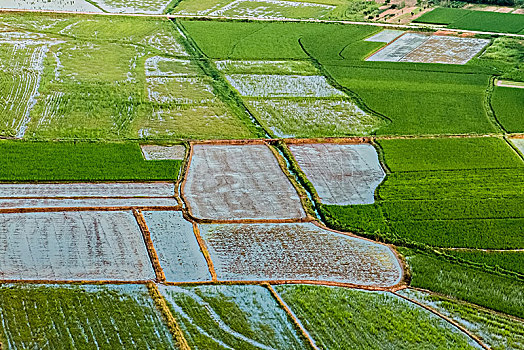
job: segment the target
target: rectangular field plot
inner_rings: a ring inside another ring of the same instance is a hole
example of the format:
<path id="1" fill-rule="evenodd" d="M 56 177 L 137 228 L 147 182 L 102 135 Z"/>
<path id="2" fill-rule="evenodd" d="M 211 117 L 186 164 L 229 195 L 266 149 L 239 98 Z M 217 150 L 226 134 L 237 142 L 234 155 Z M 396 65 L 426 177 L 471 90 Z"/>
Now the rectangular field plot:
<path id="1" fill-rule="evenodd" d="M 174 282 L 190 282 L 211 280 L 211 276 L 205 259 L 193 231 L 193 224 L 183 219 L 181 211 L 158 212 L 143 212 L 148 227 L 150 231 L 152 240 L 167 281 Z"/>
<path id="2" fill-rule="evenodd" d="M 173 197 L 175 192 L 174 183 L 164 182 L 139 183 L 137 182 L 122 182 L 120 183 L 52 183 L 30 184 L 0 184 L 0 198 L 50 198 L 101 197 L 131 198 L 142 197 Z"/>
<path id="3" fill-rule="evenodd" d="M 445 320 L 422 308 L 390 293 L 361 291 L 352 289 L 320 286 L 298 285 L 281 285 L 274 288 L 297 316 L 316 343 L 322 349 L 427 349 L 431 350 L 444 349 L 479 349 L 478 344 Z"/>
<path id="4" fill-rule="evenodd" d="M 145 14 L 162 14 L 171 1 L 169 0 L 96 0 L 97 5 L 99 6 L 107 12 L 116 13 L 126 13 L 130 14 L 134 13 Z"/>
<path id="5" fill-rule="evenodd" d="M 148 160 L 183 160 L 185 157 L 186 148 L 182 145 L 165 146 L 155 145 L 141 145 L 141 149 L 145 159 Z"/>
<path id="6" fill-rule="evenodd" d="M 367 59 L 370 61 L 406 62 L 423 63 L 463 64 L 465 64 L 481 51 L 485 46 L 489 44 L 489 39 L 468 38 L 411 33 L 406 33 Z"/>
<path id="7" fill-rule="evenodd" d="M 293 74 L 300 75 L 319 75 L 319 70 L 308 61 L 291 60 L 287 61 L 265 61 L 243 60 L 242 61 L 236 60 L 224 60 L 222 61 L 215 61 L 215 64 L 218 69 L 227 74 L 274 74 L 289 75 Z"/>
<path id="8" fill-rule="evenodd" d="M 191 349 L 244 349 L 248 350 L 263 349 L 308 349 L 307 344 L 294 326 L 284 310 L 280 307 L 267 288 L 260 286 L 238 285 L 218 285 L 212 286 L 178 287 L 161 287 L 161 291 L 170 305 L 174 315 L 180 325 Z"/>
<path id="9" fill-rule="evenodd" d="M 336 100 L 320 99 L 316 100 L 306 99 L 254 99 L 246 101 L 251 110 L 264 125 L 277 137 L 331 137 L 355 135 L 368 135 L 385 123 L 377 117 L 366 113 L 349 100 Z"/>
<path id="10" fill-rule="evenodd" d="M 275 157 L 266 145 L 211 145 L 195 144 L 193 148 L 193 153 L 183 192 L 194 216 L 201 219 L 222 220 L 249 219 L 294 219 L 306 217 L 298 195 L 295 189 L 280 167 Z"/>
<path id="11" fill-rule="evenodd" d="M 266 18 L 293 18 L 306 19 L 323 18 L 331 12 L 336 6 L 325 3 L 319 3 L 303 1 L 273 0 L 215 0 L 211 1 L 207 0 L 187 0 L 182 2 L 176 8 L 174 13 L 182 15 L 197 15 L 216 16 L 239 17 Z"/>
<path id="12" fill-rule="evenodd" d="M 405 32 L 398 30 L 392 30 L 386 29 L 366 39 L 365 40 L 365 41 L 376 42 L 380 42 L 389 43 L 397 38 Z"/>
<path id="13" fill-rule="evenodd" d="M 325 230 L 318 227 L 311 223 L 299 223 L 295 224 L 257 224 L 199 225 L 202 237 L 206 242 L 219 280 L 309 280 L 338 282 L 369 286 L 392 286 L 400 282 L 402 272 L 398 261 L 389 247 L 361 239 Z"/>
<path id="14" fill-rule="evenodd" d="M 288 146 L 300 167 L 314 186 L 323 204 L 347 205 L 352 204 L 369 204 L 374 203 L 374 191 L 386 176 L 379 162 L 377 153 L 373 146 L 368 144 L 352 145 L 330 144 L 292 144 Z"/>
<path id="15" fill-rule="evenodd" d="M 0 214 L 0 279 L 12 280 L 16 279 L 29 280 L 149 280 L 155 277 L 141 233 L 131 212 L 55 212 L 50 213 Z"/>
<path id="16" fill-rule="evenodd" d="M 83 0 L 17 0 L 0 0 L 0 8 L 5 9 L 16 9 L 39 10 L 67 11 L 88 12 L 102 12 L 99 8 L 92 4 L 89 1 Z"/>
<path id="17" fill-rule="evenodd" d="M 238 90 L 242 96 L 259 97 L 342 97 L 346 96 L 342 91 L 338 90 L 330 85 L 324 76 L 316 75 L 310 76 L 288 75 L 266 75 L 244 74 L 233 74 L 225 76 L 233 87 Z"/>
<path id="18" fill-rule="evenodd" d="M 465 64 L 479 53 L 484 47 L 490 43 L 489 39 L 466 38 L 446 36 L 438 36 L 434 35 L 418 47 L 406 55 L 400 60 L 403 62 L 428 63 L 459 64 Z"/>
<path id="19" fill-rule="evenodd" d="M 28 285 L 1 285 L 0 290 L 0 337 L 3 347 L 14 350 L 25 349 L 124 349 L 130 348 L 164 350 L 176 349 L 173 338 L 168 328 L 163 322 L 161 314 L 155 307 L 146 287 L 141 285 L 106 286 Z"/>
<path id="20" fill-rule="evenodd" d="M 19 209 L 28 209 L 61 208 L 65 209 L 70 208 L 85 208 L 90 210 L 94 209 L 137 208 L 156 208 L 173 209 L 178 206 L 178 201 L 174 198 L 104 198 L 93 197 L 89 198 L 18 198 L 0 199 L 0 211 L 16 211 Z"/>
<path id="21" fill-rule="evenodd" d="M 396 62 L 400 61 L 403 57 L 412 51 L 423 43 L 430 38 L 428 35 L 415 33 L 406 33 L 395 40 L 368 58 L 367 61 L 379 61 Z"/>

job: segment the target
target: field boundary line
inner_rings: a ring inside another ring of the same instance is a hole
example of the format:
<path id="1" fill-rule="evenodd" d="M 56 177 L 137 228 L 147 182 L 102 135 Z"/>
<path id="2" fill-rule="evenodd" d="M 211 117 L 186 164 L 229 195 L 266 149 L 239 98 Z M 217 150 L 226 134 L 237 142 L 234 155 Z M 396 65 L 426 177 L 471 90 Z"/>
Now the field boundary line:
<path id="1" fill-rule="evenodd" d="M 486 111 L 486 115 L 488 119 L 493 125 L 493 126 L 504 134 L 507 134 L 507 131 L 497 117 L 494 109 L 492 105 L 492 101 L 493 95 L 495 88 L 495 82 L 497 78 L 496 76 L 491 76 L 489 80 L 488 85 L 485 91 L 485 100 L 484 102 Z"/>
<path id="2" fill-rule="evenodd" d="M 158 282 L 164 282 L 166 279 L 165 275 L 160 263 L 158 255 L 154 247 L 153 242 L 151 238 L 151 234 L 147 225 L 145 218 L 140 210 L 133 209 L 133 214 L 140 229 L 150 260 Z"/>
<path id="3" fill-rule="evenodd" d="M 151 280 L 59 280 L 37 279 L 0 279 L 0 284 L 40 284 L 44 285 L 53 284 L 59 284 L 82 285 L 122 285 L 126 284 L 139 285 L 144 285 L 151 282 Z"/>
<path id="4" fill-rule="evenodd" d="M 185 151 L 184 158 L 178 174 L 177 179 L 175 182 L 174 187 L 174 195 L 177 201 L 178 205 L 182 208 L 183 208 L 185 203 L 184 202 L 181 195 L 180 191 L 182 183 L 186 169 L 187 166 L 188 168 L 188 162 L 190 155 L 191 148 L 188 141 L 184 143 Z"/>
<path id="5" fill-rule="evenodd" d="M 266 145 L 270 150 L 275 158 L 282 172 L 286 177 L 293 187 L 298 195 L 303 209 L 306 215 L 306 219 L 310 221 L 315 221 L 315 203 L 310 200 L 308 196 L 308 190 L 303 187 L 300 183 L 293 175 L 288 168 L 287 162 L 290 162 L 290 166 L 292 160 L 288 159 L 277 150 L 275 145 L 267 144 Z"/>
<path id="6" fill-rule="evenodd" d="M 474 252 L 478 251 L 479 252 L 488 252 L 486 253 L 493 252 L 498 252 L 502 253 L 509 252 L 524 252 L 524 249 L 493 249 L 475 248 L 471 248 L 451 247 L 445 247 L 443 248 L 438 248 L 441 250 L 459 251 Z"/>
<path id="7" fill-rule="evenodd" d="M 21 213 L 33 213 L 56 212 L 72 212 L 95 211 L 130 211 L 134 210 L 157 211 L 180 211 L 183 209 L 178 206 L 155 206 L 151 207 L 145 206 L 119 206 L 117 207 L 33 207 L 15 208 L 17 207 L 9 208 L 0 208 L 0 214 Z"/>
<path id="8" fill-rule="evenodd" d="M 209 272 L 210 272 L 212 279 L 213 282 L 217 282 L 218 280 L 213 261 L 212 262 L 211 256 L 207 247 L 207 245 L 203 239 L 202 239 L 199 228 L 197 223 L 194 222 L 192 223 L 193 227 L 193 232 L 203 254 L 207 264 Z"/>
<path id="9" fill-rule="evenodd" d="M 485 307 L 477 304 L 462 300 L 454 298 L 444 294 L 421 288 L 415 287 L 410 286 L 410 287 L 406 289 L 410 289 L 428 294 L 435 295 L 442 298 L 446 299 L 451 300 L 460 304 L 473 307 L 487 312 L 495 314 L 499 316 L 509 318 L 516 321 L 524 323 L 524 319 L 518 317 L 513 315 L 508 314 Z"/>
<path id="10" fill-rule="evenodd" d="M 147 284 L 150 295 L 154 303 L 158 310 L 162 315 L 168 327 L 177 346 L 181 350 L 189 350 L 191 349 L 184 335 L 182 330 L 179 325 L 164 298 L 158 289 L 157 285 L 151 282 Z"/>
<path id="11" fill-rule="evenodd" d="M 188 145 L 188 149 L 187 160 L 185 165 L 184 172 L 181 176 L 181 180 L 179 188 L 180 194 L 180 199 L 183 203 L 183 213 L 189 217 L 189 218 L 193 218 L 191 207 L 189 203 L 185 198 L 184 190 L 190 169 L 191 164 L 193 156 L 193 143 L 189 141 Z"/>
<path id="12" fill-rule="evenodd" d="M 319 349 L 312 337 L 291 309 L 274 289 L 270 284 L 263 284 L 263 286 L 267 288 L 271 294 L 274 299 L 276 300 L 279 305 L 286 313 L 293 323 L 299 330 L 302 335 L 307 341 L 312 349 L 319 350 Z"/>
<path id="13" fill-rule="evenodd" d="M 159 14 L 122 13 L 100 12 L 74 11 L 48 10 L 14 9 L 0 8 L 0 12 L 7 13 L 39 13 L 81 15 L 88 15 L 111 16 L 157 18 L 189 20 L 216 21 L 264 22 L 278 22 L 301 23 L 316 23 L 339 24 L 362 25 L 405 30 L 412 29 L 422 31 L 435 31 L 443 29 L 442 26 L 429 24 L 400 24 L 377 22 L 370 22 L 339 20 L 311 19 L 273 18 L 250 17 L 242 16 L 235 17 L 221 16 L 195 15 Z M 446 31 L 457 33 L 467 33 L 524 38 L 524 34 L 491 32 L 487 31 L 479 31 L 463 29 L 445 28 Z"/>
<path id="14" fill-rule="evenodd" d="M 362 285 L 340 282 L 317 280 L 291 280 L 284 279 L 280 280 L 230 280 L 202 281 L 172 282 L 168 281 L 161 283 L 170 286 L 214 285 L 262 285 L 266 284 L 277 285 L 294 285 L 299 284 L 321 286 L 339 287 L 342 288 L 355 289 L 369 291 L 374 291 L 389 292 L 402 290 L 408 288 L 408 286 L 404 284 L 398 284 L 390 287 L 386 287 L 367 285 Z"/>
<path id="15" fill-rule="evenodd" d="M 408 301 L 418 306 L 423 308 L 446 321 L 458 329 L 481 346 L 484 350 L 491 350 L 491 348 L 487 345 L 477 336 L 471 332 L 454 320 L 444 315 L 438 311 L 431 307 L 415 300 L 395 292 L 390 292 L 398 297 Z"/>

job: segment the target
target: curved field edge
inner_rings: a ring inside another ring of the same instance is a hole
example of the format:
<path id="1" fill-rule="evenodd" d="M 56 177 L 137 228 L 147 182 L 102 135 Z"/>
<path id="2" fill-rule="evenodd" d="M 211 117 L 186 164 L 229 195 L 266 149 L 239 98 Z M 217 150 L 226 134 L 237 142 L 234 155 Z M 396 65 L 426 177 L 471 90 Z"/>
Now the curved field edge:
<path id="1" fill-rule="evenodd" d="M 478 345 L 457 329 L 439 317 L 431 313 L 389 293 L 371 292 L 333 287 L 297 285 L 291 285 L 273 287 L 299 319 L 313 338 L 319 349 L 325 349 L 341 346 L 354 349 L 383 349 L 385 345 L 389 348 L 418 349 L 423 343 L 425 348 L 443 349 L 449 346 L 458 349 L 465 349 L 474 348 Z"/>

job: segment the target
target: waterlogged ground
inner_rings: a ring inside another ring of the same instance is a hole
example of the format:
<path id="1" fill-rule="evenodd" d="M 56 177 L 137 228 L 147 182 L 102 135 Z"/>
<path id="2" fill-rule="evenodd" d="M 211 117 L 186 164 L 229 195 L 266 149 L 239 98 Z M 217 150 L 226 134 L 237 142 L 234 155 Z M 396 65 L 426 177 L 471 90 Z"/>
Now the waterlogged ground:
<path id="1" fill-rule="evenodd" d="M 371 56 L 366 60 L 371 61 L 404 62 L 425 63 L 465 64 L 479 53 L 485 46 L 489 44 L 489 39 L 468 38 L 448 36 L 444 36 L 414 33 L 405 33 L 394 41 Z"/>
<path id="2" fill-rule="evenodd" d="M 150 212 L 143 212 L 146 222 L 151 234 L 151 238 L 167 280 L 171 282 L 183 282 L 206 281 L 211 280 L 211 276 L 207 264 L 196 239 L 193 229 L 193 225 L 182 217 L 182 213 L 178 211 L 154 211 Z"/>
<path id="3" fill-rule="evenodd" d="M 0 290 L 0 337 L 3 347 L 13 350 L 24 349 L 127 349 L 132 348 L 161 350 L 175 349 L 172 336 L 148 294 L 147 288 L 142 285 L 106 286 L 19 285 L 1 285 Z"/>
<path id="4" fill-rule="evenodd" d="M 309 280 L 348 283 L 359 285 L 383 287 L 392 286 L 400 282 L 402 270 L 397 259 L 389 247 L 365 240 L 325 230 L 311 223 L 295 223 L 291 224 L 249 224 L 215 225 L 205 224 L 199 225 L 201 234 L 207 245 L 219 280 Z"/>
<path id="5" fill-rule="evenodd" d="M 386 175 L 380 164 L 375 148 L 369 144 L 355 144 L 351 145 L 335 144 L 290 144 L 289 147 L 298 164 L 315 188 L 323 204 L 347 205 L 354 204 L 369 204 L 374 203 L 374 192 L 378 185 L 382 182 Z"/>
<path id="6" fill-rule="evenodd" d="M 8 280 L 149 280 L 155 277 L 138 225 L 130 212 L 101 212 L 92 211 L 88 212 L 13 213 L 0 214 L 0 278 Z"/>
<path id="7" fill-rule="evenodd" d="M 0 8 L 11 9 L 45 10 L 62 11 L 91 12 L 102 12 L 102 10 L 89 1 L 83 0 L 0 0 Z"/>
<path id="8" fill-rule="evenodd" d="M 296 190 L 281 169 L 274 155 L 266 145 L 215 145 L 195 144 L 193 148 L 193 154 L 183 191 L 192 213 L 196 218 L 218 220 L 249 219 L 296 219 L 305 217 L 305 213 Z"/>
<path id="9" fill-rule="evenodd" d="M 219 285 L 212 286 L 178 287 L 161 287 L 162 293 L 166 298 L 192 349 L 274 349 L 309 349 L 285 312 L 265 287 L 244 285 Z"/>

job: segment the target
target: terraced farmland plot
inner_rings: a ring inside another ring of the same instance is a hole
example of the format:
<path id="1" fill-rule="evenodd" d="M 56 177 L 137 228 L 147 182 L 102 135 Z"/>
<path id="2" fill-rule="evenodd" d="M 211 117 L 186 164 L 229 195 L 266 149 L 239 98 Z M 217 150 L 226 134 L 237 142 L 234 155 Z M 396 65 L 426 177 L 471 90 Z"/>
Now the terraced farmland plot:
<path id="1" fill-rule="evenodd" d="M 0 8 L 7 9 L 17 9 L 40 10 L 69 11 L 86 12 L 103 12 L 100 8 L 85 0 L 0 0 Z"/>
<path id="2" fill-rule="evenodd" d="M 4 285 L 0 286 L 0 335 L 3 347 L 11 349 L 124 349 L 133 348 L 163 350 L 176 349 L 173 338 L 149 295 L 145 286 L 139 285 L 105 286 L 31 285 Z"/>
<path id="3" fill-rule="evenodd" d="M 524 322 L 484 309 L 481 309 L 472 304 L 462 303 L 452 299 L 411 289 L 406 289 L 399 292 L 401 294 L 429 306 L 455 321 L 483 340 L 487 345 L 494 349 L 524 349 Z"/>
<path id="4" fill-rule="evenodd" d="M 187 282 L 211 280 L 211 276 L 205 259 L 202 253 L 193 231 L 193 225 L 184 219 L 181 212 L 177 211 L 155 211 L 153 212 L 144 212 L 144 216 L 149 229 L 151 233 L 151 238 L 160 261 L 161 266 L 165 274 L 167 281 L 180 282 Z"/>
<path id="5" fill-rule="evenodd" d="M 174 183 L 166 182 L 153 182 L 149 183 L 129 182 L 116 182 L 114 183 L 51 183 L 29 184 L 0 184 L 0 198 L 70 198 L 79 197 L 83 198 L 90 197 L 118 197 L 122 198 L 153 197 L 174 197 Z"/>
<path id="6" fill-rule="evenodd" d="M 489 39 L 468 38 L 411 33 L 406 33 L 367 59 L 369 61 L 405 62 L 422 63 L 464 64 L 470 60 L 482 50 L 485 46 L 489 44 Z"/>
<path id="7" fill-rule="evenodd" d="M 244 285 L 220 285 L 214 286 L 179 287 L 162 287 L 161 291 L 169 303 L 182 329 L 189 344 L 192 349 L 213 349 L 217 348 L 236 349 L 305 349 L 309 348 L 284 311 L 265 287 Z"/>
<path id="8" fill-rule="evenodd" d="M 524 155 L 524 139 L 511 139 L 511 142 L 518 148 L 522 155 Z"/>
<path id="9" fill-rule="evenodd" d="M 390 43 L 392 41 L 396 39 L 401 35 L 405 33 L 404 32 L 399 30 L 395 30 L 385 29 L 374 35 L 370 37 L 365 39 L 365 41 L 376 42 Z"/>
<path id="10" fill-rule="evenodd" d="M 141 145 L 141 149 L 145 159 L 148 160 L 183 160 L 185 157 L 186 148 L 182 145 L 165 146 L 153 145 Z"/>
<path id="11" fill-rule="evenodd" d="M 226 74 L 268 74 L 291 75 L 318 75 L 319 71 L 311 62 L 307 61 L 294 60 L 286 61 L 281 60 L 277 61 L 237 60 L 224 60 L 220 61 L 215 61 L 215 64 L 218 69 Z"/>
<path id="12" fill-rule="evenodd" d="M 385 173 L 381 166 L 375 149 L 369 144 L 350 145 L 334 144 L 290 144 L 288 146 L 300 167 L 316 189 L 322 203 L 342 205 L 355 204 L 370 204 L 374 202 L 374 191 L 385 177 Z"/>
<path id="13" fill-rule="evenodd" d="M 18 32 L 2 32 L 0 36 L 0 60 L 1 76 L 0 90 L 3 97 L 0 103 L 0 112 L 2 116 L 0 120 L 0 133 L 9 136 L 24 137 L 30 118 L 31 111 L 37 102 L 38 92 L 44 69 L 44 61 L 52 45 L 57 45 L 58 41 L 49 40 L 43 34 Z"/>
<path id="14" fill-rule="evenodd" d="M 327 4 L 303 1 L 273 0 L 215 0 L 211 1 L 207 0 L 194 1 L 184 0 L 175 9 L 173 13 L 184 15 L 198 15 L 215 16 L 238 17 L 275 18 L 322 18 L 329 14 L 337 6 Z"/>
<path id="15" fill-rule="evenodd" d="M 299 285 L 284 285 L 274 287 L 298 317 L 313 338 L 319 349 L 446 349 L 472 349 L 479 348 L 478 344 L 444 320 L 430 312 L 392 294 L 379 292 L 370 292 L 334 287 Z"/>
<path id="16" fill-rule="evenodd" d="M 147 14 L 159 14 L 163 13 L 171 2 L 170 0 L 96 0 L 97 5 L 101 7 L 104 11 L 114 13 L 125 13 L 130 14 L 134 13 Z"/>
<path id="17" fill-rule="evenodd" d="M 191 208 L 191 212 L 196 218 L 215 220 L 263 219 L 296 219 L 305 217 L 305 213 L 298 195 L 288 178 L 283 173 L 275 157 L 266 145 L 217 145 L 195 144 L 193 148 L 193 154 L 183 189 L 183 195 Z"/>
<path id="18" fill-rule="evenodd" d="M 280 75 L 255 75 L 233 74 L 231 75 L 226 75 L 226 77 L 233 87 L 238 90 L 242 96 L 261 97 L 345 97 L 344 93 L 331 86 L 323 76 Z"/>
<path id="19" fill-rule="evenodd" d="M 393 286 L 400 282 L 402 271 L 397 259 L 389 247 L 358 238 L 336 233 L 322 229 L 311 223 L 297 223 L 295 224 L 257 224 L 199 225 L 202 237 L 206 242 L 210 254 L 219 280 L 307 280 L 336 282 L 379 287 Z"/>
<path id="20" fill-rule="evenodd" d="M 250 109 L 257 117 L 261 124 L 266 125 L 268 130 L 277 137 L 331 137 L 357 135 L 368 135 L 386 123 L 375 116 L 365 112 L 349 100 L 331 99 L 294 99 L 252 99 L 246 101 Z"/>
<path id="21" fill-rule="evenodd" d="M 52 212 L 50 213 L 0 214 L 0 278 L 8 280 L 18 279 L 27 280 L 145 280 L 154 279 L 155 275 L 138 226 L 131 212 Z"/>

